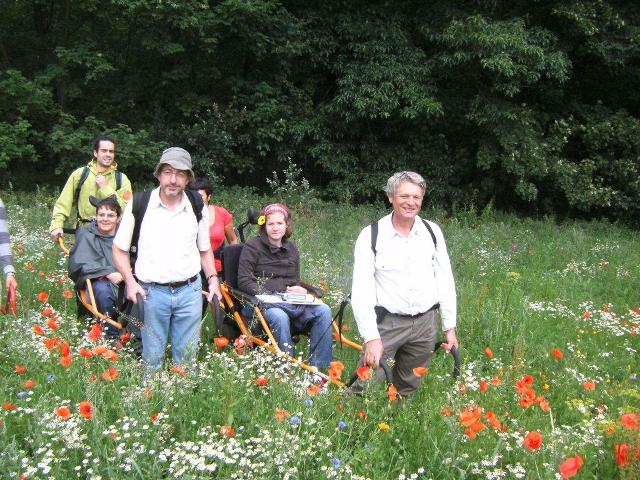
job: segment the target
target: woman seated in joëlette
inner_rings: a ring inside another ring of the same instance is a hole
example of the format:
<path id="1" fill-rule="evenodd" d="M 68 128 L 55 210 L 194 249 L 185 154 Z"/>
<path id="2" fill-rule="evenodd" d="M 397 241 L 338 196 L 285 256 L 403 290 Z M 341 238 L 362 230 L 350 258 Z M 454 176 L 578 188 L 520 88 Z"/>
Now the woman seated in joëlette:
<path id="1" fill-rule="evenodd" d="M 292 233 L 291 217 L 288 208 L 282 204 L 271 204 L 264 208 L 262 214 L 264 219 L 259 226 L 259 236 L 249 239 L 246 243 L 239 258 L 238 281 L 239 289 L 251 295 L 270 293 L 308 293 L 300 284 L 300 259 L 297 247 L 289 238 Z M 330 308 L 323 303 L 310 305 L 283 303 L 270 303 L 265 305 L 264 316 L 281 350 L 290 355 L 295 355 L 292 336 L 298 333 L 308 333 L 310 338 L 310 365 L 320 368 L 327 368 L 332 359 L 332 320 Z M 243 309 L 243 316 L 251 317 L 253 309 L 249 306 Z"/>

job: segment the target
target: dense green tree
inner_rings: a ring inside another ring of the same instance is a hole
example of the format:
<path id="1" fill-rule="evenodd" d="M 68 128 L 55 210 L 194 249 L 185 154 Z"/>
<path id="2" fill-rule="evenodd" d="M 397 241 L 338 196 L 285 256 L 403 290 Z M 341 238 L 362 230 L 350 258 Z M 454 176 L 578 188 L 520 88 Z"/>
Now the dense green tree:
<path id="1" fill-rule="evenodd" d="M 147 178 L 162 147 L 175 143 L 189 148 L 199 171 L 226 182 L 263 187 L 274 171 L 283 171 L 292 159 L 322 194 L 349 202 L 378 198 L 386 176 L 396 169 L 416 169 L 428 177 L 430 202 L 454 207 L 491 202 L 500 207 L 532 212 L 640 220 L 638 117 L 640 113 L 640 14 L 632 3 L 615 0 L 539 0 L 400 1 L 200 0 L 118 0 L 73 2 L 69 0 L 18 0 L 4 3 L 0 27 L 0 171 L 12 172 L 5 180 L 20 184 L 21 162 L 34 165 L 44 181 L 59 182 L 90 154 L 90 139 L 105 131 L 117 137 L 120 163 L 134 179 Z"/>

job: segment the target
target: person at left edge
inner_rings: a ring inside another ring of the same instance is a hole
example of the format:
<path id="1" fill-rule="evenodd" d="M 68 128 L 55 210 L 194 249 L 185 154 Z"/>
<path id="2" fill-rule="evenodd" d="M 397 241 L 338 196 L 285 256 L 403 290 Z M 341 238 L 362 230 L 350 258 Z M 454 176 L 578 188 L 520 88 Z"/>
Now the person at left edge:
<path id="1" fill-rule="evenodd" d="M 74 170 L 67 180 L 54 206 L 49 231 L 55 242 L 63 233 L 63 227 L 70 215 L 76 201 L 77 215 L 75 226 L 82 226 L 91 222 L 95 214 L 95 207 L 89 202 L 89 197 L 93 196 L 99 200 L 115 195 L 121 207 L 132 198 L 132 189 L 130 181 L 124 173 L 118 171 L 115 159 L 116 151 L 114 142 L 110 137 L 102 136 L 94 140 L 93 153 L 94 158 L 85 166 Z M 76 194 L 79 184 L 81 189 Z"/>
<path id="2" fill-rule="evenodd" d="M 135 221 L 132 210 L 133 202 L 128 202 L 113 243 L 113 255 L 116 268 L 122 274 L 126 286 L 127 298 L 135 303 L 137 293 L 144 299 L 144 325 L 141 330 L 143 347 L 142 357 L 150 373 L 162 367 L 168 339 L 171 344 L 173 362 L 177 365 L 189 365 L 194 361 L 199 341 L 202 303 L 201 299 L 202 283 L 199 273 L 202 267 L 208 286 L 208 301 L 216 294 L 220 297 L 220 290 L 209 239 L 209 220 L 207 208 L 203 206 L 199 223 L 185 189 L 188 183 L 194 176 L 190 154 L 180 147 L 170 147 L 163 152 L 154 173 L 160 185 L 151 192 L 145 215 L 141 223 L 137 247 L 137 258 L 134 266 L 137 279 L 133 276 L 129 256 Z"/>
<path id="3" fill-rule="evenodd" d="M 7 221 L 6 211 L 2 201 L 0 198 L 0 266 L 6 279 L 6 289 L 17 288 L 17 283 L 15 277 L 15 271 L 12 260 L 11 247 Z M 0 286 L 0 294 L 1 292 L 1 284 Z"/>

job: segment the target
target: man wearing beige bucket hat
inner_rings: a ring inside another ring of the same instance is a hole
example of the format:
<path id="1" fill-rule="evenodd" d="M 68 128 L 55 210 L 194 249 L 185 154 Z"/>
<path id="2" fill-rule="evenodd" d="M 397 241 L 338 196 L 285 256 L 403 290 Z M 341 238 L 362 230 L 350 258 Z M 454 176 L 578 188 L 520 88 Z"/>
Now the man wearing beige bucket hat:
<path id="1" fill-rule="evenodd" d="M 135 214 L 136 199 L 129 203 L 125 209 L 120 226 L 113 243 L 113 254 L 116 267 L 123 276 L 127 292 L 127 298 L 135 302 L 137 293 L 144 299 L 144 325 L 142 329 L 143 358 L 150 372 L 161 368 L 168 339 L 171 344 L 173 362 L 178 365 L 190 364 L 194 359 L 198 344 L 202 304 L 201 300 L 202 282 L 199 274 L 201 267 L 208 282 L 209 302 L 214 294 L 221 296 L 208 234 L 209 222 L 207 209 L 197 193 L 185 190 L 188 183 L 194 176 L 190 154 L 181 147 L 171 147 L 163 151 L 154 173 L 159 182 L 159 187 L 140 195 L 147 195 L 146 210 Z M 135 278 L 130 265 L 129 253 L 133 242 L 136 242 Z M 139 227 L 137 243 L 135 237 L 136 221 Z"/>

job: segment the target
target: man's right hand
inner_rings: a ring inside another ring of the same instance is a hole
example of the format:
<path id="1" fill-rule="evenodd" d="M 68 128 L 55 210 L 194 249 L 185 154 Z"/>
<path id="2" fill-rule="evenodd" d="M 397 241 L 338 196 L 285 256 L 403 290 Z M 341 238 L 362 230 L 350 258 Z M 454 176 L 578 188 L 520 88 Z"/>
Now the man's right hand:
<path id="1" fill-rule="evenodd" d="M 57 242 L 59 238 L 63 235 L 63 229 L 61 228 L 57 228 L 53 230 L 50 233 L 54 241 Z"/>
<path id="2" fill-rule="evenodd" d="M 384 349 L 382 342 L 380 338 L 364 343 L 364 355 L 363 359 L 365 364 L 374 367 L 379 367 L 379 363 L 383 353 Z"/>
<path id="3" fill-rule="evenodd" d="M 142 287 L 136 282 L 135 281 L 126 284 L 127 299 L 131 301 L 135 304 L 137 304 L 137 294 L 140 294 L 145 301 L 146 299 L 146 293 Z"/>

